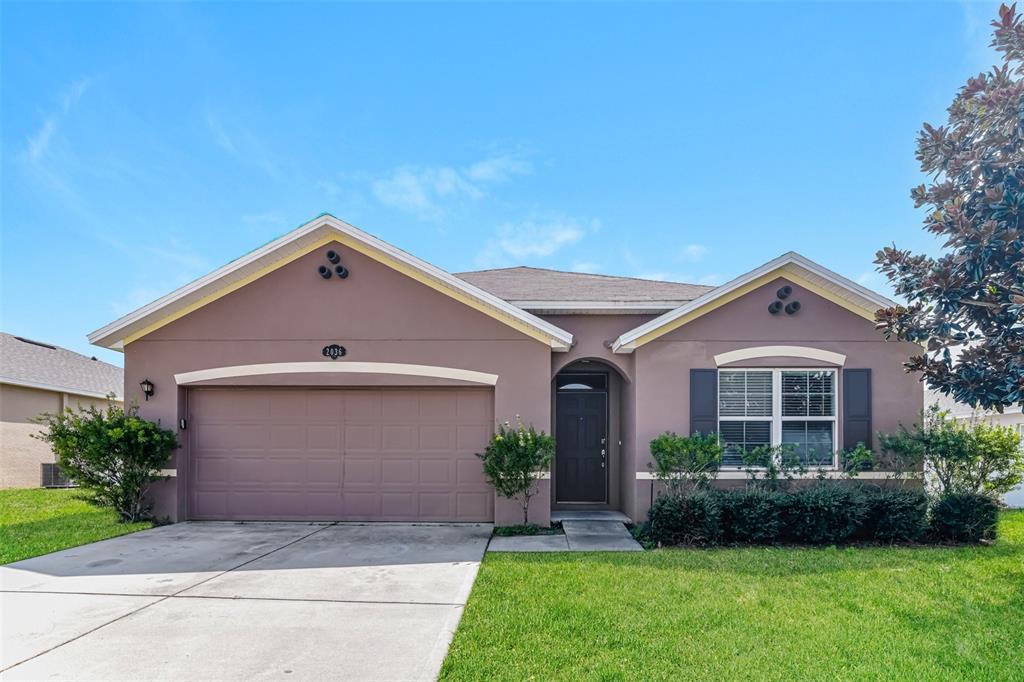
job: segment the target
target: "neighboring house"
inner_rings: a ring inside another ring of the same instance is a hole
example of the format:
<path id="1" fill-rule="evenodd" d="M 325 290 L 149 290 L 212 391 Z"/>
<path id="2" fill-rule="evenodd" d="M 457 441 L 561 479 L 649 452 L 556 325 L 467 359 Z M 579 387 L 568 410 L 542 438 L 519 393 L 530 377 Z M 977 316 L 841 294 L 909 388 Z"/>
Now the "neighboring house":
<path id="1" fill-rule="evenodd" d="M 107 396 L 112 394 L 120 405 L 123 393 L 123 370 L 113 365 L 49 344 L 0 333 L 0 488 L 37 487 L 41 484 L 41 464 L 54 462 L 54 455 L 47 444 L 32 437 L 41 427 L 31 420 L 45 413 L 57 413 L 69 407 L 75 409 L 92 405 L 103 406 L 107 404 Z"/>
<path id="2" fill-rule="evenodd" d="M 725 479 L 741 479 L 737 449 L 765 443 L 792 443 L 814 464 L 834 469 L 838 451 L 915 420 L 923 406 L 922 384 L 901 367 L 917 346 L 884 340 L 874 328 L 874 312 L 890 301 L 792 252 L 716 288 L 519 267 L 453 275 L 326 214 L 89 335 L 91 343 L 125 352 L 127 398 L 139 403 L 142 415 L 178 427 L 182 447 L 168 466 L 169 479 L 155 486 L 157 514 L 175 519 L 307 519 L 516 522 L 517 504 L 493 495 L 477 458 L 498 421 L 521 419 L 555 435 L 558 446 L 553 469 L 531 506 L 532 520 L 546 524 L 553 509 L 612 509 L 640 519 L 650 505 L 649 441 L 661 432 L 720 431 L 729 449 Z M 154 387 L 146 401 L 139 385 L 146 380 Z"/>
<path id="3" fill-rule="evenodd" d="M 1024 448 L 1024 414 L 1019 406 L 1005 409 L 1002 414 L 992 411 L 979 411 L 966 404 L 960 403 L 936 391 L 928 390 L 926 397 L 928 404 L 937 404 L 952 417 L 959 420 L 980 420 L 995 425 L 1010 427 L 1018 433 L 1020 439 L 1021 447 Z M 1024 484 L 1003 496 L 1007 506 L 1020 508 L 1024 506 Z"/>

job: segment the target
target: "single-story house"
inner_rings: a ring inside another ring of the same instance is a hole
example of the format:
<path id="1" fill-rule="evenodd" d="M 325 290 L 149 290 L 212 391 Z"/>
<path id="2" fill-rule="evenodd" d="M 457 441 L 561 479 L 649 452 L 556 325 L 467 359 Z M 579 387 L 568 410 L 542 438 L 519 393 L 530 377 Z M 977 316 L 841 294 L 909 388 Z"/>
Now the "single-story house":
<path id="1" fill-rule="evenodd" d="M 556 436 L 556 459 L 531 506 L 532 521 L 547 523 L 553 509 L 608 509 L 643 518 L 653 491 L 648 442 L 662 432 L 718 431 L 729 448 L 723 479 L 740 479 L 738 450 L 761 444 L 793 443 L 814 465 L 835 470 L 838 451 L 917 419 L 923 404 L 922 384 L 901 367 L 915 346 L 884 340 L 874 328 L 874 312 L 891 301 L 793 252 L 787 253 L 718 287 L 552 271 L 525 267 L 451 274 L 329 215 L 324 215 L 90 334 L 91 343 L 125 352 L 126 397 L 140 404 L 141 414 L 178 430 L 182 446 L 168 466 L 168 479 L 156 486 L 156 513 L 175 519 L 318 519 L 408 521 L 517 522 L 517 504 L 495 496 L 485 481 L 478 457 L 497 423 L 518 418 Z"/>
<path id="2" fill-rule="evenodd" d="M 982 421 L 997 426 L 1003 426 L 1013 429 L 1019 435 L 1021 447 L 1024 448 L 1024 412 L 1021 407 L 1014 406 L 1005 409 L 1003 413 L 992 411 L 978 410 L 966 404 L 955 401 L 949 396 L 944 395 L 936 391 L 928 390 L 926 398 L 929 404 L 936 404 L 952 418 L 963 421 Z M 1024 508 L 1024 483 L 1002 497 L 1007 506 L 1017 508 Z"/>
<path id="3" fill-rule="evenodd" d="M 60 477 L 53 477 L 54 454 L 46 443 L 31 436 L 42 428 L 34 419 L 45 413 L 54 414 L 68 408 L 77 409 L 89 406 L 105 407 L 110 396 L 120 405 L 123 392 L 123 370 L 111 364 L 50 344 L 0 332 L 0 488 L 39 487 L 46 477 L 51 481 L 62 482 Z"/>

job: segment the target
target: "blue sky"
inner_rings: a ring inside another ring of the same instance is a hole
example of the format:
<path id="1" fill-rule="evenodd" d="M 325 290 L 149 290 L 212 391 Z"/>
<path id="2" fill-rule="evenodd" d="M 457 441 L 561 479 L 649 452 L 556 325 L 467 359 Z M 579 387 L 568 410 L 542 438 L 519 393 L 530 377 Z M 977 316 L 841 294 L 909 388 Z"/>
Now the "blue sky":
<path id="1" fill-rule="evenodd" d="M 914 139 L 922 121 L 941 123 L 957 87 L 996 59 L 987 46 L 998 3 L 798 4 L 305 4 L 5 4 L 2 11 L 2 330 L 52 342 L 120 364 L 121 355 L 89 346 L 85 334 L 326 211 L 451 271 L 517 264 L 718 284 L 792 249 L 886 294 L 889 290 L 872 265 L 874 251 L 886 244 L 936 251 L 909 199 L 909 188 L 923 180 L 914 158 Z"/>

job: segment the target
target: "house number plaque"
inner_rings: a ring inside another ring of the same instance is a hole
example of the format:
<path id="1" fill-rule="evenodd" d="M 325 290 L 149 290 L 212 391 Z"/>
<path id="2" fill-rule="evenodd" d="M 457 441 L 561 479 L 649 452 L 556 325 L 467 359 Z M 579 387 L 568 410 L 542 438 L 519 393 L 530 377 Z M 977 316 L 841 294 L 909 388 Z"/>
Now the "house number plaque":
<path id="1" fill-rule="evenodd" d="M 343 357 L 347 354 L 346 348 L 337 344 L 332 344 L 325 346 L 322 350 L 322 355 L 333 360 Z"/>

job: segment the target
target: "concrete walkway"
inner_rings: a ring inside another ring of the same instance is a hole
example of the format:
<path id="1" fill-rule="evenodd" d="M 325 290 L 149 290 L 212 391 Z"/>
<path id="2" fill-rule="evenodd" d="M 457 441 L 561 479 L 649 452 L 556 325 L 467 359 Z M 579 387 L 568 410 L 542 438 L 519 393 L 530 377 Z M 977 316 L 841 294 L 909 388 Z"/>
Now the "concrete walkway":
<path id="1" fill-rule="evenodd" d="M 468 597 L 492 529 L 490 525 L 364 525 L 284 523 L 186 523 L 157 528 L 0 567 L 0 677 L 4 680 L 43 679 L 148 680 L 356 679 L 361 680 L 428 680 L 436 678 Z"/>
<path id="2" fill-rule="evenodd" d="M 487 551 L 498 552 L 554 552 L 577 551 L 643 551 L 641 546 L 637 543 L 621 521 L 601 520 L 566 520 L 561 523 L 565 535 L 548 535 L 497 537 L 492 538 Z"/>

